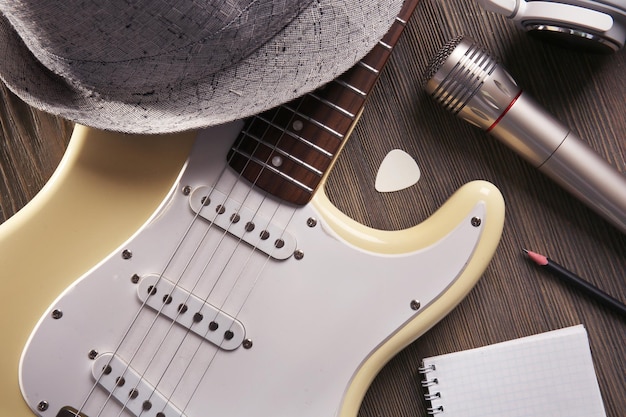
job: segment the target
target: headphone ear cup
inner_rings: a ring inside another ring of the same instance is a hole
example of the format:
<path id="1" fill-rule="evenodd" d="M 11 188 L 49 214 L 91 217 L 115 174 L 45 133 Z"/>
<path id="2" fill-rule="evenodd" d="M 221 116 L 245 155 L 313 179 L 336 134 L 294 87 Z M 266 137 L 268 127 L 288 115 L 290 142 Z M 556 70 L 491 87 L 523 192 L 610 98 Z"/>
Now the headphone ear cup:
<path id="1" fill-rule="evenodd" d="M 571 47 L 580 48 L 588 51 L 611 53 L 623 48 L 626 41 L 626 6 L 623 0 L 563 0 L 555 1 L 551 0 L 537 1 L 515 0 L 477 0 L 486 10 L 501 14 L 515 21 L 525 30 L 541 38 Z"/>

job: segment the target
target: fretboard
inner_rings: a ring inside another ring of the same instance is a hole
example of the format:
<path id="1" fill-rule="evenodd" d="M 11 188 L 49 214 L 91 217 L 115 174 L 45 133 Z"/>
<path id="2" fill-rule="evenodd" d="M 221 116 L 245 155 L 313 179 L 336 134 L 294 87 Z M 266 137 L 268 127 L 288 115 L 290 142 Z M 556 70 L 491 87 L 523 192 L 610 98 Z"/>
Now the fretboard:
<path id="1" fill-rule="evenodd" d="M 229 165 L 243 177 L 258 187 L 283 200 L 299 205 L 304 205 L 310 200 L 340 151 L 357 121 L 368 97 L 419 0 L 406 0 L 400 13 L 387 33 L 367 55 L 347 72 L 321 88 L 283 105 L 254 116 L 247 120 L 239 136 L 228 155 Z"/>

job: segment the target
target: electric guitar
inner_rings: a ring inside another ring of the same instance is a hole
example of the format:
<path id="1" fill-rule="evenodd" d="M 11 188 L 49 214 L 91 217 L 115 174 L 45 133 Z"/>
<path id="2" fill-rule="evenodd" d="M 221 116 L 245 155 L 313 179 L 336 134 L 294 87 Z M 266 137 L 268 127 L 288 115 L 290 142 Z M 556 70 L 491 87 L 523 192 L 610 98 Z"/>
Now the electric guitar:
<path id="1" fill-rule="evenodd" d="M 0 412 L 16 417 L 129 416 L 161 417 L 238 416 L 356 416 L 364 393 L 380 368 L 394 355 L 440 320 L 464 298 L 484 271 L 499 242 L 504 220 L 504 203 L 498 190 L 490 183 L 478 180 L 464 185 L 425 221 L 407 230 L 385 231 L 369 228 L 350 219 L 331 204 L 324 192 L 325 177 L 359 116 L 367 96 L 417 2 L 408 2 L 387 36 L 359 65 L 322 89 L 253 118 L 192 133 L 157 136 L 128 136 L 76 126 L 64 159 L 48 184 L 31 203 L 0 227 L 0 257 L 4 290 L 0 387 L 3 393 Z"/>

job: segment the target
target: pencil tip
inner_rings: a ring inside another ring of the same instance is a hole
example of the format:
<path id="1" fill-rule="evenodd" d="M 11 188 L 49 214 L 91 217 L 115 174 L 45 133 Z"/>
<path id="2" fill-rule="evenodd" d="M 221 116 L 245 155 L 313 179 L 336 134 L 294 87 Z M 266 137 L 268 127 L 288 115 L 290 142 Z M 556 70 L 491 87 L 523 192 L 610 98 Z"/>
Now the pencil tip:
<path id="1" fill-rule="evenodd" d="M 522 249 L 528 258 L 534 262 L 539 265 L 546 265 L 548 262 L 548 258 L 543 255 L 534 252 L 526 249 Z"/>

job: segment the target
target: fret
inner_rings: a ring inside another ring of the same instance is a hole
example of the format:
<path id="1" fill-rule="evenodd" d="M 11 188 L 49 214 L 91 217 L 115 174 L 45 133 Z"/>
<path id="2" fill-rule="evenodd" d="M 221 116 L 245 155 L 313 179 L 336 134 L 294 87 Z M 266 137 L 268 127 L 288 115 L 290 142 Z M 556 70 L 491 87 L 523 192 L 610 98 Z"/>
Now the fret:
<path id="1" fill-rule="evenodd" d="M 386 50 L 391 51 L 393 48 L 393 46 L 387 43 L 383 40 L 381 40 L 378 42 L 378 46 L 379 45 L 386 49 Z"/>
<path id="2" fill-rule="evenodd" d="M 396 19 L 396 21 L 400 23 L 402 25 L 406 25 L 407 23 L 407 21 L 403 19 L 399 16 L 397 16 Z"/>
<path id="3" fill-rule="evenodd" d="M 377 68 L 383 68 L 388 59 L 391 52 L 378 45 L 365 57 L 360 61 L 362 62 L 361 66 L 367 69 L 367 67 L 374 69 L 371 71 L 375 74 L 376 80 L 380 72 Z"/>
<path id="4" fill-rule="evenodd" d="M 247 160 L 256 164 L 263 169 L 268 170 L 278 175 L 286 180 L 290 183 L 300 188 L 306 192 L 311 193 L 314 189 L 293 178 L 276 168 L 255 157 L 245 153 L 238 149 L 235 149 L 232 151 L 246 158 Z M 259 174 L 264 171 L 259 170 Z"/>
<path id="5" fill-rule="evenodd" d="M 332 103 L 348 112 L 352 115 L 351 120 L 353 123 L 355 118 L 359 113 L 363 107 L 366 98 L 365 94 L 353 86 L 349 86 L 343 81 L 336 78 L 335 82 L 328 84 L 322 88 L 315 91 L 315 95 L 327 101 Z"/>
<path id="6" fill-rule="evenodd" d="M 266 123 L 271 127 L 279 130 L 290 137 L 304 144 L 323 155 L 330 158 L 334 155 L 325 149 L 321 147 L 288 129 L 282 128 L 268 120 L 267 120 L 261 116 L 256 116 L 256 119 L 262 121 Z"/>
<path id="7" fill-rule="evenodd" d="M 319 176 L 323 175 L 323 171 L 318 169 L 302 160 L 296 157 L 293 153 L 289 153 L 282 149 L 252 134 L 245 132 L 245 136 L 252 139 L 269 151 L 266 160 L 270 161 L 270 164 L 276 166 L 282 165 L 285 162 L 282 158 L 277 162 L 272 163 L 276 157 L 276 153 L 310 171 Z M 258 146 L 253 153 L 256 155 L 260 154 Z M 263 160 L 260 157 L 259 160 Z"/>
<path id="8" fill-rule="evenodd" d="M 245 136 L 243 144 L 235 149 L 236 154 L 256 163 L 265 169 L 278 170 L 295 181 L 306 185 L 310 188 L 319 181 L 324 172 L 324 169 L 320 170 L 292 156 L 286 157 L 274 147 L 257 141 L 253 137 Z M 235 158 L 237 157 L 234 153 L 231 157 Z"/>
<path id="9" fill-rule="evenodd" d="M 400 38 L 403 31 L 406 25 L 407 24 L 396 21 L 382 39 L 382 41 L 387 45 L 395 46 Z"/>
<path id="10" fill-rule="evenodd" d="M 237 147 L 233 147 L 228 156 L 229 164 L 234 170 L 250 181 L 257 187 L 277 197 L 294 204 L 299 205 L 304 205 L 309 201 L 319 181 L 319 177 L 311 178 L 307 178 L 308 182 L 304 182 L 296 179 L 283 169 L 279 169 L 270 165 L 266 162 L 240 151 Z"/>
<path id="11" fill-rule="evenodd" d="M 269 112 L 266 112 L 261 115 L 262 121 L 257 118 L 253 118 L 253 127 L 265 120 L 269 120 L 275 127 L 269 127 L 270 131 L 268 133 L 271 135 L 283 135 L 290 136 L 284 132 L 293 132 L 294 134 L 303 138 L 308 142 L 312 143 L 318 147 L 322 148 L 331 155 L 335 155 L 336 151 L 341 144 L 342 139 L 337 137 L 326 130 L 321 128 L 312 122 L 298 117 L 294 117 L 294 113 L 283 106 L 281 106 Z M 281 140 L 292 140 L 292 137 L 285 138 L 281 137 Z"/>
<path id="12" fill-rule="evenodd" d="M 362 60 L 356 64 L 377 75 L 379 74 L 379 70 L 369 65 Z"/>
<path id="13" fill-rule="evenodd" d="M 358 89 L 357 88 L 338 78 L 334 80 L 333 81 L 333 82 L 338 84 L 347 89 L 359 95 L 364 98 L 367 96 L 367 93 Z"/>
<path id="14" fill-rule="evenodd" d="M 408 22 L 408 21 L 415 9 L 419 1 L 420 0 L 405 0 L 401 9 L 398 15 L 399 18 L 406 22 Z"/>
<path id="15" fill-rule="evenodd" d="M 354 120 L 356 116 L 355 114 L 351 113 L 347 110 L 332 102 L 314 93 L 310 93 L 309 96 L 332 108 L 337 111 L 341 113 L 352 120 Z"/>
<path id="16" fill-rule="evenodd" d="M 278 152 L 288 154 L 292 156 L 294 160 L 301 161 L 303 165 L 310 166 L 314 170 L 318 172 L 324 172 L 329 166 L 332 160 L 332 155 L 330 158 L 326 150 L 329 146 L 328 144 L 322 148 L 317 146 L 312 148 L 307 144 L 287 134 L 285 130 L 268 124 L 257 117 L 247 124 L 242 134 L 243 137 L 239 146 L 245 151 L 261 160 L 269 162 L 272 157 L 271 152 Z M 245 140 L 246 137 L 254 140 Z M 334 143 L 338 141 L 333 138 Z M 283 166 L 284 169 L 289 166 Z"/>
<path id="17" fill-rule="evenodd" d="M 326 172 L 331 166 L 362 110 L 367 96 L 372 89 L 419 0 L 406 0 L 388 32 L 360 62 L 333 81 L 311 93 L 249 119 L 228 156 L 230 166 L 255 185 L 273 195 L 294 204 L 307 204 Z"/>
<path id="18" fill-rule="evenodd" d="M 334 136 L 339 139 L 343 139 L 344 135 L 338 131 L 327 125 L 315 119 L 311 116 L 306 115 L 303 111 L 294 109 L 287 104 L 282 107 L 289 110 L 301 118 L 314 124 L 320 128 L 330 133 Z"/>
<path id="19" fill-rule="evenodd" d="M 369 93 L 378 79 L 377 75 L 370 72 L 360 66 L 355 66 L 349 71 L 341 75 L 339 78 L 340 79 L 358 89 Z"/>

